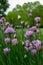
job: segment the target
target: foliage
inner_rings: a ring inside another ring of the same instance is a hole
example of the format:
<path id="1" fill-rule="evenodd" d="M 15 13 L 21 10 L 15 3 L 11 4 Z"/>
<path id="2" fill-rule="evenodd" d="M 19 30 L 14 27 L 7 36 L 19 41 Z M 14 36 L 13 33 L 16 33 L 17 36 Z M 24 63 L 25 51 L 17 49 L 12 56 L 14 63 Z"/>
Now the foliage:
<path id="1" fill-rule="evenodd" d="M 0 0 L 0 13 L 2 13 L 3 14 L 9 6 L 8 1 L 9 0 Z"/>
<path id="2" fill-rule="evenodd" d="M 34 17 L 38 17 L 36 16 L 41 17 L 41 21 L 40 22 L 41 26 L 43 26 L 43 5 L 42 5 L 37 1 L 33 3 L 31 2 L 25 3 L 21 6 L 22 5 L 18 5 L 11 11 L 13 12 L 9 12 L 6 17 L 7 20 L 12 23 L 18 25 L 16 24 L 20 24 L 20 22 L 17 18 L 18 15 L 21 15 L 21 17 L 24 22 L 27 21 L 28 21 L 28 22 L 30 26 L 35 25 Z M 30 13 L 32 13 L 32 17 L 28 17 L 29 12 Z M 13 18 L 13 20 L 14 18 L 13 23 L 11 19 Z M 41 12 L 41 13 L 40 14 L 40 12 Z"/>

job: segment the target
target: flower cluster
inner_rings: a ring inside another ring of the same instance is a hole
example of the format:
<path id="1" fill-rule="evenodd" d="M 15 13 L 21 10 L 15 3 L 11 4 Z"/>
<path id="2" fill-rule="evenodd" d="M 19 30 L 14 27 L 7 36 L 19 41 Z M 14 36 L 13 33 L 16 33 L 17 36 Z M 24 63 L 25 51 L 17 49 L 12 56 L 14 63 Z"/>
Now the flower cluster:
<path id="1" fill-rule="evenodd" d="M 35 35 L 36 36 L 38 32 L 39 34 L 39 29 L 38 28 L 40 20 L 40 17 L 36 17 L 35 19 L 36 23 L 36 26 L 33 26 L 28 29 L 28 32 L 27 30 L 25 36 L 28 40 L 25 41 L 25 47 L 26 51 L 30 51 L 32 55 L 34 55 L 39 51 L 41 50 L 42 46 L 42 42 L 36 38 L 37 39 L 33 39 Z"/>
<path id="2" fill-rule="evenodd" d="M 11 36 L 10 38 L 11 34 L 16 35 L 15 30 L 11 27 L 9 27 L 5 29 L 7 30 L 4 31 L 4 33 L 10 35 L 9 37 L 5 38 L 4 40 L 6 44 L 8 44 L 17 45 L 18 43 L 17 37 L 16 39 L 15 36 L 13 40 L 12 41 Z M 8 47 L 7 49 L 6 47 L 4 50 L 5 53 L 8 53 L 9 51 Z"/>
<path id="3" fill-rule="evenodd" d="M 4 33 L 2 34 L 5 34 L 4 39 L 5 45 L 8 47 L 3 48 L 4 55 L 5 54 L 7 54 L 11 51 L 12 47 L 11 49 L 9 45 L 11 45 L 13 47 L 14 44 L 16 46 L 18 43 L 18 39 L 16 37 L 15 29 L 11 26 L 13 25 L 8 22 L 6 22 L 6 20 L 3 16 L 0 20 L 0 23 L 1 27 L 0 25 L 1 31 L 2 29 Z M 0 15 L 1 17 L 1 13 Z M 7 34 L 7 38 L 6 36 Z"/>
<path id="4" fill-rule="evenodd" d="M 33 55 L 34 55 L 39 51 L 42 49 L 42 43 L 39 39 L 35 38 L 34 40 L 34 36 L 38 35 L 36 34 L 39 33 L 39 30 L 38 30 L 40 19 L 41 21 L 40 17 L 37 17 L 34 19 L 36 23 L 37 24 L 31 27 L 29 27 L 28 22 L 23 23 L 25 22 L 21 20 L 21 16 L 19 14 L 18 16 L 18 20 L 22 21 L 21 22 L 22 27 L 23 25 L 24 25 L 28 27 L 28 29 L 25 34 L 25 36 L 27 40 L 26 40 L 24 45 L 24 41 L 22 41 L 22 44 L 27 52 L 29 52 Z M 2 27 L 3 29 L 4 27 L 4 34 L 7 35 L 8 35 L 8 36 L 4 38 L 4 41 L 7 47 L 4 48 L 3 47 L 3 52 L 6 54 L 8 54 L 11 50 L 12 47 L 17 45 L 18 44 L 18 40 L 16 36 L 15 29 L 14 30 L 13 25 L 8 22 L 6 22 L 6 20 L 3 16 L 0 20 L 0 24 Z M 29 13 L 28 16 L 31 17 L 32 15 L 32 13 Z M 10 49 L 9 45 L 12 45 Z M 20 35 L 20 31 L 19 33 L 18 37 Z M 28 57 L 26 55 L 23 57 Z M 0 15 L 1 17 L 1 13 Z M 12 35 L 12 39 L 11 37 Z M 24 28 L 22 28 L 22 29 L 23 29 Z M 23 30 L 22 31 L 23 33 Z M 22 36 L 22 38 L 23 38 L 23 37 Z M 20 41 L 20 40 L 19 39 L 19 41 Z M 7 45 L 8 45 L 9 46 L 7 46 Z"/>

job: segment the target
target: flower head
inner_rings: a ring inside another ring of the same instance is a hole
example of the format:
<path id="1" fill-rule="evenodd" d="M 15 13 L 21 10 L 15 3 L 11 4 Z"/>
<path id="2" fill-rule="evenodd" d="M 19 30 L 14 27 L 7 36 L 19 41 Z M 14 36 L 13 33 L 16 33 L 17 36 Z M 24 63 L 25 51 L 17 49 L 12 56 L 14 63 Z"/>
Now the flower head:
<path id="1" fill-rule="evenodd" d="M 12 40 L 12 45 L 17 45 L 18 44 L 18 40 L 16 38 Z"/>
<path id="2" fill-rule="evenodd" d="M 35 32 L 36 32 L 37 28 L 36 26 L 32 26 L 29 30 L 31 30 Z"/>
<path id="3" fill-rule="evenodd" d="M 10 25 L 10 23 L 8 22 L 6 22 L 5 25 Z"/>
<path id="4" fill-rule="evenodd" d="M 6 21 L 6 19 L 4 17 L 0 18 L 4 21 Z"/>
<path id="5" fill-rule="evenodd" d="M 40 17 L 36 17 L 35 19 L 36 23 L 40 22 Z"/>
<path id="6" fill-rule="evenodd" d="M 10 27 L 6 28 L 5 32 L 6 34 L 10 34 L 14 33 L 14 29 Z"/>
<path id="7" fill-rule="evenodd" d="M 35 55 L 37 51 L 36 49 L 32 49 L 31 52 L 32 55 Z"/>
<path id="8" fill-rule="evenodd" d="M 28 30 L 25 35 L 27 38 L 30 37 L 34 36 L 33 35 L 33 31 L 30 31 Z"/>
<path id="9" fill-rule="evenodd" d="M 4 48 L 3 50 L 5 54 L 6 52 L 6 54 L 10 52 L 10 48 Z"/>
<path id="10" fill-rule="evenodd" d="M 29 47 L 29 50 L 32 50 L 33 48 L 33 46 L 31 44 Z"/>
<path id="11" fill-rule="evenodd" d="M 26 45 L 25 43 L 26 47 L 28 47 L 30 46 L 30 41 L 28 40 L 25 41 Z"/>
<path id="12" fill-rule="evenodd" d="M 36 48 L 38 50 L 42 49 L 41 48 L 41 41 L 37 40 L 33 40 L 35 41 L 32 41 L 32 43 Z"/>
<path id="13" fill-rule="evenodd" d="M 2 18 L 1 20 L 0 18 L 0 24 L 4 23 L 3 22 Z"/>
<path id="14" fill-rule="evenodd" d="M 29 13 L 28 15 L 29 17 L 32 16 L 32 13 Z"/>
<path id="15" fill-rule="evenodd" d="M 5 42 L 8 43 L 10 43 L 10 38 L 5 38 Z"/>

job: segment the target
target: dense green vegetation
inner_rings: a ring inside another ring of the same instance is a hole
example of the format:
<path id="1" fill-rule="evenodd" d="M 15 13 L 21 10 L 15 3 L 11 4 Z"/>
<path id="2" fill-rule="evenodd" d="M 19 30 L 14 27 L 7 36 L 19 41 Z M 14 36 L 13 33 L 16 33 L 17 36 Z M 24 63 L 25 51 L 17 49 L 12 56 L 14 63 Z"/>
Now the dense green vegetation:
<path id="1" fill-rule="evenodd" d="M 6 15 L 4 13 L 9 6 L 8 1 L 9 0 L 0 0 L 0 14 Z"/>
<path id="2" fill-rule="evenodd" d="M 22 5 L 17 5 L 12 11 L 7 14 L 6 19 L 10 22 L 16 25 L 18 24 L 19 25 L 21 21 L 19 20 L 18 21 L 18 17 L 17 19 L 18 15 L 20 15 L 22 19 L 21 20 L 23 20 L 25 23 L 27 21 L 28 22 L 30 26 L 35 25 L 34 17 L 35 18 L 36 17 L 40 17 L 41 19 L 40 23 L 43 28 L 43 5 L 42 5 L 37 1 L 33 3 L 31 2 L 25 3 L 21 6 Z M 29 12 L 30 13 L 32 13 L 32 16 L 30 17 L 28 17 Z M 41 13 L 40 14 L 40 12 L 41 12 Z"/>

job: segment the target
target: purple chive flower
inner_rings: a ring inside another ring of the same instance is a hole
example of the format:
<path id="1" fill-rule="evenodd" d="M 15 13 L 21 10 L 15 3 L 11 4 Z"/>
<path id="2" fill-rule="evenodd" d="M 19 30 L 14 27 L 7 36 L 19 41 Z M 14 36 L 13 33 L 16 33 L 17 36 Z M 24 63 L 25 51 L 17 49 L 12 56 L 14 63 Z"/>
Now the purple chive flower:
<path id="1" fill-rule="evenodd" d="M 31 30 L 35 32 L 36 32 L 37 28 L 36 26 L 32 26 L 29 30 Z"/>
<path id="2" fill-rule="evenodd" d="M 41 45 L 41 41 L 37 40 L 32 41 L 32 44 L 35 45 L 36 44 Z"/>
<path id="3" fill-rule="evenodd" d="M 10 25 L 10 23 L 8 22 L 6 22 L 5 25 Z"/>
<path id="4" fill-rule="evenodd" d="M 18 40 L 16 38 L 12 40 L 12 45 L 17 45 L 18 44 Z"/>
<path id="5" fill-rule="evenodd" d="M 41 45 L 37 47 L 38 52 L 39 51 L 43 48 L 42 47 Z"/>
<path id="6" fill-rule="evenodd" d="M 37 40 L 35 40 L 33 41 L 32 42 L 33 45 L 37 43 Z"/>
<path id="7" fill-rule="evenodd" d="M 14 29 L 11 27 L 7 27 L 9 28 L 6 28 L 5 32 L 6 34 L 10 34 L 14 33 Z"/>
<path id="8" fill-rule="evenodd" d="M 34 55 L 38 52 L 37 51 L 36 49 L 32 49 L 31 52 L 32 55 Z"/>
<path id="9" fill-rule="evenodd" d="M 34 36 L 33 35 L 33 31 L 30 31 L 28 30 L 25 35 L 27 38 L 30 37 Z"/>
<path id="10" fill-rule="evenodd" d="M 25 41 L 26 45 L 25 43 L 26 47 L 28 47 L 30 46 L 30 41 L 28 40 Z"/>
<path id="11" fill-rule="evenodd" d="M 28 15 L 29 17 L 32 16 L 32 13 L 29 13 Z"/>
<path id="12" fill-rule="evenodd" d="M 27 51 L 31 51 L 33 48 L 32 43 L 31 45 L 31 42 L 29 46 L 25 46 L 25 50 Z"/>
<path id="13" fill-rule="evenodd" d="M 40 22 L 40 17 L 36 17 L 35 19 L 36 23 Z"/>
<path id="14" fill-rule="evenodd" d="M 6 21 L 6 19 L 4 17 L 0 18 L 4 21 Z"/>
<path id="15" fill-rule="evenodd" d="M 41 48 L 41 41 L 37 40 L 33 40 L 35 41 L 32 41 L 32 43 L 36 48 L 36 49 L 40 50 Z"/>
<path id="16" fill-rule="evenodd" d="M 32 50 L 33 48 L 33 46 L 31 44 L 29 47 L 29 50 Z"/>
<path id="17" fill-rule="evenodd" d="M 10 38 L 5 38 L 5 43 L 10 43 Z"/>
<path id="18" fill-rule="evenodd" d="M 4 23 L 3 22 L 2 18 L 1 20 L 0 18 L 0 24 Z"/>
<path id="19" fill-rule="evenodd" d="M 3 49 L 4 53 L 8 54 L 10 52 L 10 48 L 5 48 Z"/>
<path id="20" fill-rule="evenodd" d="M 36 45 L 37 50 L 41 50 L 42 46 L 42 44 L 40 40 L 37 40 L 37 44 L 38 42 L 37 47 Z"/>

